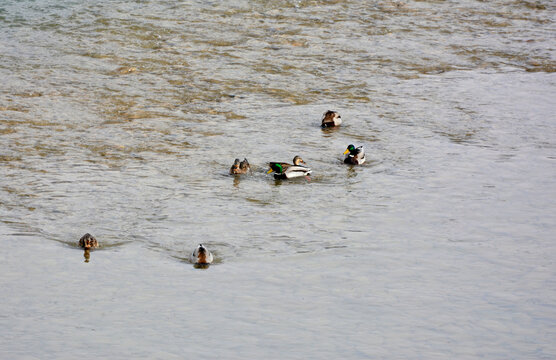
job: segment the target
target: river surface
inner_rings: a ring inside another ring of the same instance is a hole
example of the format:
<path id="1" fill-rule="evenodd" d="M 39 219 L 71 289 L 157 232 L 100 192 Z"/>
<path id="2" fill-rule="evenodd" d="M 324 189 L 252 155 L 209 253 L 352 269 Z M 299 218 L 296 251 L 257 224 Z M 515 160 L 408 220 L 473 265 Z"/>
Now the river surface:
<path id="1" fill-rule="evenodd" d="M 5 0 L 0 3 L 0 347 L 1 359 L 182 359 L 195 357 L 221 359 L 555 359 L 556 351 L 556 6 L 553 1 L 425 1 L 135 1 Z M 276 180 L 266 173 L 268 161 L 290 161 L 299 154 L 314 171 L 310 179 Z M 188 261 L 189 253 L 201 242 L 215 254 L 215 264 L 199 270 Z M 368 163 L 356 168 L 341 163 L 347 144 L 365 145 Z M 323 112 L 336 109 L 345 121 L 339 129 L 322 131 L 319 126 Z M 87 258 L 76 243 L 86 231 L 94 235 L 102 245 Z M 254 171 L 238 178 L 227 175 L 233 159 L 247 157 Z"/>

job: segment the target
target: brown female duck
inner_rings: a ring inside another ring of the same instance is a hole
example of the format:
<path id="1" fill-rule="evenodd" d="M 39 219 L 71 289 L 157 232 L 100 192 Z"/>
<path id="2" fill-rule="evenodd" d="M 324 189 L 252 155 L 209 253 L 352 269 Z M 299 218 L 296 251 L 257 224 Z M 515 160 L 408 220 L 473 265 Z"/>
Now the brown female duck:
<path id="1" fill-rule="evenodd" d="M 79 241 L 79 246 L 84 249 L 87 250 L 91 250 L 98 247 L 98 242 L 91 234 L 87 233 L 81 237 Z"/>
<path id="2" fill-rule="evenodd" d="M 244 174 L 250 171 L 250 167 L 249 163 L 245 157 L 244 160 L 240 162 L 240 160 L 236 158 L 230 169 L 230 174 L 234 175 L 237 174 Z"/>

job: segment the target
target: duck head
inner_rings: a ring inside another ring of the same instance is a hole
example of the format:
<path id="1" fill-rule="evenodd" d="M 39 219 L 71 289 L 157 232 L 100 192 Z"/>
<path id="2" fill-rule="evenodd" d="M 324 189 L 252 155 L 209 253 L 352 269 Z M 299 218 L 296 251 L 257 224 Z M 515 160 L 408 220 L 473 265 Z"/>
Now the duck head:
<path id="1" fill-rule="evenodd" d="M 306 165 L 306 164 L 300 156 L 295 156 L 293 159 L 293 164 L 296 165 L 296 166 L 301 164 Z"/>
<path id="2" fill-rule="evenodd" d="M 279 163 L 269 163 L 270 168 L 267 172 L 267 174 L 269 174 L 273 172 L 273 171 L 279 174 L 283 172 L 284 170 L 283 166 Z"/>
<path id="3" fill-rule="evenodd" d="M 356 149 L 354 145 L 352 144 L 350 144 L 344 152 L 343 154 L 345 155 L 346 154 L 355 152 L 355 148 Z"/>

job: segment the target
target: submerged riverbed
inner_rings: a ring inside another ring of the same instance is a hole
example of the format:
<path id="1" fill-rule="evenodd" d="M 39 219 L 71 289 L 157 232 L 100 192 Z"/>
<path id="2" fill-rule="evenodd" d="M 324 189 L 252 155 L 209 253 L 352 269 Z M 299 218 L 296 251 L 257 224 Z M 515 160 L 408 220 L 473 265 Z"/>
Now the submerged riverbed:
<path id="1" fill-rule="evenodd" d="M 556 355 L 556 267 L 554 263 L 556 223 L 555 20 L 556 8 L 549 1 L 368 1 L 246 1 L 214 2 L 100 1 L 93 4 L 42 0 L 5 2 L 0 7 L 0 286 L 5 294 L 0 306 L 0 357 L 14 359 L 130 358 L 172 358 L 359 359 L 553 359 Z M 266 174 L 268 161 L 291 161 L 294 155 L 301 155 L 314 172 L 311 178 L 284 182 Z M 195 269 L 188 261 L 189 253 L 201 242 L 215 254 L 215 263 L 207 269 Z M 368 163 L 357 168 L 344 165 L 342 153 L 348 144 L 365 145 Z M 340 112 L 344 123 L 339 129 L 320 130 L 320 118 L 328 108 Z M 102 243 L 86 260 L 76 242 L 88 231 Z M 247 157 L 253 173 L 234 178 L 227 173 L 234 159 Z"/>

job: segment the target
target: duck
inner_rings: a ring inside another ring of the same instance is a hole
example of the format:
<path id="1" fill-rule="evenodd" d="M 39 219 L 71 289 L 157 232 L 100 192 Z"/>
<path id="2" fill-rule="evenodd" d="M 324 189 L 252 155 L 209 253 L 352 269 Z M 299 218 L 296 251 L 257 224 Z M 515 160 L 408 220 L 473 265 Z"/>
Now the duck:
<path id="1" fill-rule="evenodd" d="M 79 241 L 79 246 L 84 249 L 86 250 L 90 250 L 99 247 L 98 242 L 91 234 L 87 233 L 81 237 Z"/>
<path id="2" fill-rule="evenodd" d="M 243 174 L 247 173 L 250 169 L 250 166 L 248 161 L 245 157 L 244 160 L 240 162 L 240 160 L 236 158 L 233 164 L 230 169 L 230 174 L 234 175 L 239 174 Z"/>
<path id="3" fill-rule="evenodd" d="M 344 160 L 344 163 L 349 164 L 356 165 L 360 165 L 364 163 L 366 159 L 365 158 L 365 154 L 363 146 L 356 147 L 352 144 L 350 144 L 344 152 L 343 154 L 348 154 Z"/>
<path id="4" fill-rule="evenodd" d="M 323 114 L 321 127 L 323 128 L 339 126 L 342 122 L 341 116 L 338 112 L 330 110 L 329 110 Z"/>
<path id="5" fill-rule="evenodd" d="M 250 165 L 247 159 L 245 157 L 244 160 L 240 162 L 240 166 L 239 167 L 243 174 L 244 173 L 248 173 L 246 172 L 250 171 Z"/>
<path id="6" fill-rule="evenodd" d="M 305 166 L 306 164 L 300 156 L 295 156 L 293 159 L 293 166 L 292 164 L 276 162 L 270 162 L 269 164 L 270 168 L 267 173 L 275 172 L 274 176 L 276 180 L 277 179 L 288 179 L 297 177 L 306 176 L 311 174 L 311 170 L 309 167 Z"/>
<path id="7" fill-rule="evenodd" d="M 240 161 L 237 157 L 234 161 L 234 162 L 230 169 L 230 174 L 240 174 Z"/>
<path id="8" fill-rule="evenodd" d="M 199 244 L 197 248 L 193 251 L 190 257 L 190 262 L 196 265 L 207 265 L 212 263 L 213 261 L 213 256 L 211 252 L 202 244 Z"/>

